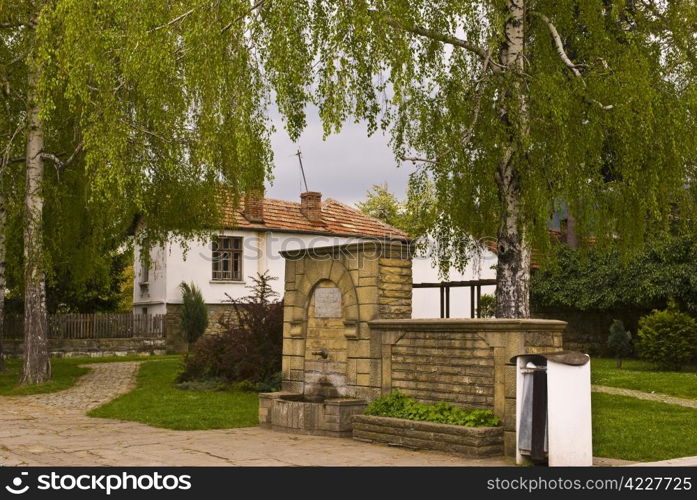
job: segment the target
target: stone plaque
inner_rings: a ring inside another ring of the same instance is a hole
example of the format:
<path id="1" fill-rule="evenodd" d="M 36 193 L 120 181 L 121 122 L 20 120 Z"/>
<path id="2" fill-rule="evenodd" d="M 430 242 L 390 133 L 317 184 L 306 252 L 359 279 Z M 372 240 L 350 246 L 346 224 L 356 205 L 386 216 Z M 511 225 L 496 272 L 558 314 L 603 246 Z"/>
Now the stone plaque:
<path id="1" fill-rule="evenodd" d="M 342 299 L 340 289 L 335 287 L 329 288 L 317 288 L 315 291 L 315 317 L 320 318 L 335 318 L 342 317 Z"/>

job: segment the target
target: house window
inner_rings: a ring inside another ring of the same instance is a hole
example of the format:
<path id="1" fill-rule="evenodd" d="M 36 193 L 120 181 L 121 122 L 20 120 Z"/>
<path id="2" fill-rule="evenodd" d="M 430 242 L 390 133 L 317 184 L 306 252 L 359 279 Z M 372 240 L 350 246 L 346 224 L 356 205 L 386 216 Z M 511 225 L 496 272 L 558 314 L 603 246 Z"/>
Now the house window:
<path id="1" fill-rule="evenodd" d="M 143 255 L 140 260 L 140 284 L 148 284 L 149 280 L 150 266 L 149 258 Z"/>
<path id="2" fill-rule="evenodd" d="M 212 280 L 217 281 L 242 281 L 242 238 L 236 237 L 219 236 L 213 241 L 212 264 Z"/>

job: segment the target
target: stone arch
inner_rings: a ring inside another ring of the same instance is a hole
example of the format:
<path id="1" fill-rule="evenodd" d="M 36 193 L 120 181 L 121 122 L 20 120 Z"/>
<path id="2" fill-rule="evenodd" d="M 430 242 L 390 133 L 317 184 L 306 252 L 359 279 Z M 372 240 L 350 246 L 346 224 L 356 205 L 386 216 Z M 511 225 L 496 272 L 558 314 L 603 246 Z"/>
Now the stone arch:
<path id="1" fill-rule="evenodd" d="M 293 306 L 294 315 L 300 316 L 296 321 L 296 332 L 301 337 L 303 357 L 302 368 L 298 362 L 297 368 L 303 372 L 303 393 L 309 400 L 351 396 L 353 391 L 347 380 L 349 346 L 349 340 L 358 336 L 358 310 L 357 293 L 350 272 L 342 262 L 332 259 L 317 260 L 308 259 L 304 260 L 304 272 L 298 283 Z M 320 310 L 320 290 L 327 290 L 323 295 L 324 302 Z"/>
<path id="2" fill-rule="evenodd" d="M 297 290 L 292 298 L 293 314 L 293 323 L 302 323 L 300 335 L 306 338 L 307 315 L 310 302 L 317 287 L 322 282 L 327 281 L 331 282 L 341 291 L 342 303 L 342 315 L 345 327 L 345 336 L 354 338 L 358 333 L 359 312 L 358 297 L 355 284 L 350 272 L 341 261 L 333 259 L 319 260 L 308 260 L 304 261 L 305 271 L 297 286 Z"/>

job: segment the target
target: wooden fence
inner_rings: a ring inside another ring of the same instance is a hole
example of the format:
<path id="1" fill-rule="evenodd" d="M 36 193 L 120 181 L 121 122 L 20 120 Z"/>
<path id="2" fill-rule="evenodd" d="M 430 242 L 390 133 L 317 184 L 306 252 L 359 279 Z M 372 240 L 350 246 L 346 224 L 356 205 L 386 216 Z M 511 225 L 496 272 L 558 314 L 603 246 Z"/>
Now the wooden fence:
<path id="1" fill-rule="evenodd" d="M 165 315 L 141 315 L 129 313 L 111 313 L 79 314 L 56 314 L 48 316 L 48 335 L 50 339 L 88 339 L 111 338 L 161 338 L 165 336 Z M 8 339 L 23 339 L 23 319 L 22 315 L 9 314 L 5 316 L 3 338 Z"/>

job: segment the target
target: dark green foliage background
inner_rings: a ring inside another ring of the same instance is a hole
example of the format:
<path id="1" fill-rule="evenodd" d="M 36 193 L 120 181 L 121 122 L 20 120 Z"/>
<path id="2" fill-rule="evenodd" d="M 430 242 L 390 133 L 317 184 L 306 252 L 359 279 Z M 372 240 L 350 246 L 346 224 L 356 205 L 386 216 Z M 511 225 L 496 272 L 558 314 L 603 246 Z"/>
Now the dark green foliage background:
<path id="1" fill-rule="evenodd" d="M 697 314 L 697 257 L 694 238 L 687 236 L 675 236 L 665 239 L 652 241 L 636 256 L 625 259 L 617 250 L 601 248 L 578 250 L 559 245 L 553 259 L 543 264 L 541 268 L 532 275 L 531 300 L 534 310 L 555 309 L 576 309 L 582 311 L 652 310 L 665 308 L 671 299 L 675 300 L 681 308 L 693 314 Z"/>

